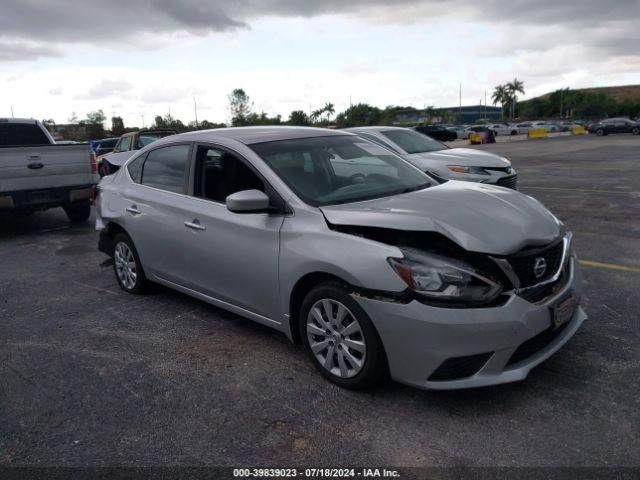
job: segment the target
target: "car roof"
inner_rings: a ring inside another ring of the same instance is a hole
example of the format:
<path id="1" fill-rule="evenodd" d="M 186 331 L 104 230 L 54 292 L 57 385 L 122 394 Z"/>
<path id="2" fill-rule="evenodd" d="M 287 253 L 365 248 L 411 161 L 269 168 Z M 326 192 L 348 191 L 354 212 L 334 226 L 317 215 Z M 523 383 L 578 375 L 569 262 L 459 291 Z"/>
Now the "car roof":
<path id="1" fill-rule="evenodd" d="M 38 121 L 32 118 L 0 118 L 0 122 L 5 123 L 12 123 L 31 124 L 36 124 L 39 122 Z"/>
<path id="2" fill-rule="evenodd" d="M 365 127 L 353 127 L 344 129 L 344 131 L 351 132 L 360 132 L 364 133 L 369 132 L 380 132 L 392 130 L 400 130 L 398 131 L 407 130 L 413 130 L 411 129 L 402 127 L 386 126 L 367 126 Z"/>
<path id="3" fill-rule="evenodd" d="M 207 142 L 228 139 L 234 140 L 247 145 L 266 142 L 282 140 L 329 136 L 337 136 L 352 135 L 347 131 L 308 127 L 278 126 L 260 126 L 258 127 L 235 127 L 197 131 L 184 133 L 164 138 L 162 143 L 174 142 L 182 140 Z"/>

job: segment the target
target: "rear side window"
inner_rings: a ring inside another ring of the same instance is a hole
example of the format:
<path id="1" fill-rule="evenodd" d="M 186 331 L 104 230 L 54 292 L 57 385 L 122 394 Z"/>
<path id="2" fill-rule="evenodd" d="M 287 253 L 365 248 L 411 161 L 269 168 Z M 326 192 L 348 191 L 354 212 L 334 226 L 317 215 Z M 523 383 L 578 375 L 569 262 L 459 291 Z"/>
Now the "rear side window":
<path id="1" fill-rule="evenodd" d="M 146 155 L 143 155 L 130 162 L 127 166 L 127 168 L 131 177 L 136 183 L 141 183 L 142 169 Z"/>
<path id="2" fill-rule="evenodd" d="M 0 123 L 0 146 L 15 146 L 38 145 L 47 145 L 51 143 L 49 139 L 37 124 L 9 123 Z"/>
<path id="3" fill-rule="evenodd" d="M 186 193 L 186 180 L 188 173 L 190 145 L 174 145 L 156 149 L 150 152 L 147 157 L 142 168 L 141 183 L 148 186 L 176 193 Z"/>

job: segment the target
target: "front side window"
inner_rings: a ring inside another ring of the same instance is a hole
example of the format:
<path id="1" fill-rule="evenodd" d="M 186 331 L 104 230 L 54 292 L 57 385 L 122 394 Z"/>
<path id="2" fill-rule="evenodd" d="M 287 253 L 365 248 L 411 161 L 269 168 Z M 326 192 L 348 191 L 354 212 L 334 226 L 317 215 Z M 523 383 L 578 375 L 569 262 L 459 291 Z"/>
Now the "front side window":
<path id="1" fill-rule="evenodd" d="M 144 185 L 176 193 L 185 193 L 186 181 L 188 174 L 190 145 L 173 145 L 152 150 L 148 155 L 142 167 L 141 183 Z"/>
<path id="2" fill-rule="evenodd" d="M 240 191 L 256 189 L 265 192 L 265 187 L 264 183 L 253 170 L 237 157 L 219 149 L 201 146 L 198 150 L 196 158 L 196 169 L 194 191 L 194 196 L 224 203 L 227 196 Z"/>
<path id="3" fill-rule="evenodd" d="M 319 206 L 353 202 L 405 193 L 426 188 L 438 184 L 425 174 L 384 148 L 357 137 L 348 135 L 285 140 L 249 145 L 281 179 L 305 202 L 314 206 Z"/>
<path id="4" fill-rule="evenodd" d="M 424 135 L 411 130 L 389 130 L 381 132 L 383 135 L 400 147 L 408 154 L 423 153 L 443 150 L 449 148 L 438 141 Z"/>

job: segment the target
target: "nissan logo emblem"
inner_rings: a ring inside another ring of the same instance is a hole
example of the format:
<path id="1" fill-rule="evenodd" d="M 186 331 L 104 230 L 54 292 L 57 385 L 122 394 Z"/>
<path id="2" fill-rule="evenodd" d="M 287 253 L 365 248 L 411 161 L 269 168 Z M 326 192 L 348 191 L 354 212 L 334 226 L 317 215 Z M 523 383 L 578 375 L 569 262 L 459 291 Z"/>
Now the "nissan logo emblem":
<path id="1" fill-rule="evenodd" d="M 533 267 L 533 272 L 536 278 L 539 278 L 543 276 L 545 272 L 547 267 L 547 263 L 544 257 L 539 257 L 535 259 Z"/>

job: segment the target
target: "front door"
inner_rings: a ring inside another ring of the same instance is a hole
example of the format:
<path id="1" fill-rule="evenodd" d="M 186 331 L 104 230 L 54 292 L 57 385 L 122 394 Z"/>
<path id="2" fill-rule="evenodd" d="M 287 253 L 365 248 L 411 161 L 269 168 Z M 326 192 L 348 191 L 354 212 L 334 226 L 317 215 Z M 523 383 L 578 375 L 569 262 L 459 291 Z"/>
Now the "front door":
<path id="1" fill-rule="evenodd" d="M 192 194 L 189 209 L 190 214 L 182 219 L 189 230 L 187 253 L 191 279 L 196 290 L 207 295 L 268 318 L 277 319 L 279 237 L 284 215 L 280 213 L 233 213 L 226 208 L 225 201 L 227 196 L 238 191 L 256 189 L 270 193 L 265 181 L 256 173 L 244 159 L 220 149 L 202 145 L 197 148 L 195 159 Z"/>

